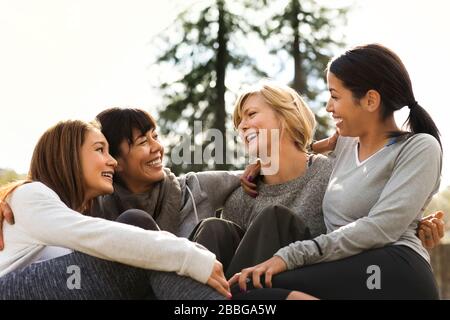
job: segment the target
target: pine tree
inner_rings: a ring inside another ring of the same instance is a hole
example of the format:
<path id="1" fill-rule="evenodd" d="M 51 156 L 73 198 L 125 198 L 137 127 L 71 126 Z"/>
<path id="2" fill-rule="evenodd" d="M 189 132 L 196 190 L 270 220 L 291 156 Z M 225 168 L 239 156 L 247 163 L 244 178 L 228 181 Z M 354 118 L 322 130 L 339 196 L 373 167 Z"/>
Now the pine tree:
<path id="1" fill-rule="evenodd" d="M 216 0 L 197 11 L 193 8 L 181 14 L 167 33 L 163 41 L 168 46 L 155 62 L 159 64 L 165 64 L 171 67 L 170 71 L 172 79 L 164 80 L 160 87 L 164 93 L 163 102 L 158 121 L 162 129 L 162 133 L 170 139 L 169 146 L 169 153 L 180 144 L 180 140 L 175 137 L 184 132 L 186 137 L 194 136 L 194 120 L 202 121 L 202 131 L 214 128 L 218 130 L 224 139 L 222 144 L 214 140 L 216 149 L 213 155 L 220 151 L 222 155 L 226 155 L 232 147 L 232 142 L 226 140 L 227 129 L 231 130 L 230 123 L 230 116 L 226 110 L 225 101 L 227 90 L 227 74 L 232 70 L 239 70 L 242 74 L 246 73 L 260 77 L 267 75 L 258 69 L 256 64 L 242 48 L 240 44 L 255 27 L 244 21 L 238 14 L 233 12 L 230 7 L 239 13 L 243 7 L 239 1 L 232 1 Z M 174 163 L 173 159 L 169 159 L 168 164 L 175 173 L 185 172 L 190 170 L 199 171 L 206 168 L 226 169 L 233 168 L 224 158 L 224 164 L 213 162 L 209 163 L 182 164 Z M 190 150 L 191 163 L 194 162 L 196 151 L 204 152 L 210 141 L 205 141 L 200 145 L 196 145 L 197 150 Z"/>
<path id="2" fill-rule="evenodd" d="M 260 34 L 270 49 L 270 53 L 280 58 L 280 71 L 293 70 L 293 78 L 291 86 L 306 98 L 315 111 L 318 124 L 315 138 L 320 139 L 328 135 L 330 126 L 328 122 L 329 117 L 320 115 L 319 109 L 325 100 L 319 94 L 326 91 L 324 76 L 327 64 L 334 52 L 344 44 L 343 35 L 339 33 L 340 27 L 346 23 L 346 14 L 350 8 L 345 7 L 335 8 L 325 7 L 314 0 L 283 0 L 279 1 L 266 1 L 270 6 L 265 9 L 275 12 L 260 29 Z M 292 64 L 288 66 L 287 61 Z"/>
<path id="3" fill-rule="evenodd" d="M 189 163 L 174 162 L 174 158 L 169 156 L 169 165 L 176 174 L 192 170 L 200 171 L 206 168 L 229 169 L 235 167 L 222 158 L 227 163 L 223 164 L 213 161 L 205 164 L 201 155 L 214 145 L 214 154 L 225 155 L 233 148 L 235 141 L 228 141 L 226 133 L 232 131 L 230 110 L 226 110 L 226 105 L 231 106 L 234 93 L 230 88 L 230 79 L 237 83 L 236 74 L 240 75 L 243 84 L 249 84 L 268 74 L 279 81 L 280 74 L 292 71 L 292 87 L 305 97 L 315 112 L 319 124 L 315 138 L 320 139 L 330 134 L 329 129 L 328 117 L 322 108 L 326 91 L 324 78 L 326 66 L 333 52 L 342 45 L 342 36 L 338 34 L 339 26 L 345 22 L 346 8 L 325 8 L 313 0 L 280 0 L 274 1 L 226 0 L 213 0 L 199 9 L 194 6 L 180 15 L 163 38 L 164 50 L 155 63 L 166 67 L 160 87 L 164 95 L 158 120 L 164 136 L 168 138 L 168 154 L 172 155 L 187 142 L 190 148 L 183 148 L 183 159 L 188 155 Z M 219 142 L 208 137 L 202 140 L 202 133 L 212 128 L 217 129 L 223 139 Z M 278 71 L 269 71 L 268 58 L 275 58 L 279 67 Z M 202 120 L 202 127 L 195 131 L 195 120 Z M 265 47 L 256 48 L 255 44 L 263 39 Z M 244 50 L 249 43 L 255 47 L 250 50 Z M 263 65 L 266 72 L 262 71 L 258 64 Z M 178 138 L 184 133 L 184 141 Z"/>

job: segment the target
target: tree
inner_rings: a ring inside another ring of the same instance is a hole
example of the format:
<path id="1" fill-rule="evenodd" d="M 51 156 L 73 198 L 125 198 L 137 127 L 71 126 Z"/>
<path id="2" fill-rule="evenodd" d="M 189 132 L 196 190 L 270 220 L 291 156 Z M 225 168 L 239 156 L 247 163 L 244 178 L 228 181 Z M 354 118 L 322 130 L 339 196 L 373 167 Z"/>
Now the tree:
<path id="1" fill-rule="evenodd" d="M 320 115 L 317 109 L 324 100 L 319 94 L 326 91 L 324 73 L 328 62 L 336 50 L 344 45 L 344 36 L 339 34 L 340 26 L 346 24 L 346 14 L 350 8 L 345 7 L 335 8 L 325 7 L 314 0 L 284 0 L 273 2 L 266 2 L 273 4 L 267 9 L 275 12 L 267 21 L 260 30 L 260 34 L 270 49 L 270 53 L 280 58 L 280 71 L 293 70 L 293 78 L 291 86 L 306 98 L 309 103 L 315 110 L 318 126 L 315 138 L 320 139 L 328 136 L 330 126 L 328 122 L 329 117 Z M 292 68 L 286 66 L 286 61 L 293 62 Z"/>
<path id="2" fill-rule="evenodd" d="M 163 80 L 160 86 L 163 92 L 163 103 L 165 107 L 159 113 L 159 121 L 163 134 L 169 138 L 169 154 L 181 144 L 176 136 L 182 133 L 187 137 L 195 134 L 193 126 L 196 120 L 202 121 L 203 127 L 201 131 L 216 128 L 223 138 L 223 143 L 218 143 L 217 135 L 214 140 L 215 144 L 214 156 L 227 154 L 232 145 L 227 139 L 227 125 L 230 121 L 225 102 L 227 87 L 227 73 L 232 69 L 261 77 L 267 75 L 257 68 L 255 61 L 246 54 L 240 45 L 240 41 L 245 41 L 246 34 L 255 28 L 242 19 L 229 8 L 234 7 L 238 12 L 242 7 L 238 1 L 215 0 L 198 11 L 190 10 L 186 11 L 180 15 L 171 29 L 162 39 L 164 44 L 168 44 L 157 60 L 157 64 L 169 66 L 171 71 L 168 79 Z M 226 169 L 234 167 L 223 158 L 225 163 L 217 163 L 217 161 L 196 163 L 190 165 L 185 163 L 174 163 L 173 159 L 169 159 L 169 165 L 176 174 L 188 170 L 198 171 L 206 168 Z M 203 141 L 200 145 L 196 145 L 188 151 L 192 154 L 187 158 L 194 159 L 199 147 L 201 155 L 208 148 L 208 141 Z M 199 132 L 194 140 L 201 136 Z"/>
<path id="3" fill-rule="evenodd" d="M 214 155 L 226 155 L 233 146 L 233 141 L 227 140 L 227 130 L 231 130 L 230 115 L 226 108 L 226 102 L 234 93 L 229 87 L 234 82 L 250 83 L 270 74 L 272 78 L 278 78 L 281 72 L 292 70 L 292 86 L 304 96 L 316 112 L 319 125 L 315 138 L 322 138 L 329 134 L 328 116 L 321 116 L 317 109 L 323 99 L 319 93 L 325 91 L 324 73 L 327 63 L 335 50 L 342 45 L 342 41 L 335 40 L 335 29 L 341 22 L 345 22 L 345 8 L 328 9 L 321 6 L 312 0 L 280 0 L 276 1 L 224 0 L 213 0 L 199 9 L 194 6 L 183 12 L 160 40 L 162 44 L 162 53 L 157 59 L 155 64 L 162 68 L 157 73 L 162 75 L 160 88 L 163 93 L 163 99 L 158 121 L 164 135 L 168 139 L 169 165 L 176 174 L 190 170 L 198 171 L 208 168 L 227 169 L 235 167 L 227 163 L 223 164 L 212 161 L 208 163 L 197 159 L 212 146 L 208 139 L 214 137 Z M 201 140 L 203 131 L 216 128 L 223 139 L 219 144 L 213 133 Z M 279 69 L 274 72 L 269 71 L 268 58 L 277 58 Z M 180 156 L 174 162 L 173 151 L 177 154 L 179 149 L 183 149 L 183 157 L 188 163 L 180 161 Z M 195 133 L 195 120 L 201 120 L 203 127 Z M 184 144 L 192 135 L 195 143 Z M 286 62 L 293 60 L 293 68 L 287 67 Z M 185 139 L 180 141 L 180 134 L 184 134 Z M 249 50 L 245 49 L 248 45 L 253 47 Z M 240 74 L 240 78 L 236 78 L 236 72 Z"/>

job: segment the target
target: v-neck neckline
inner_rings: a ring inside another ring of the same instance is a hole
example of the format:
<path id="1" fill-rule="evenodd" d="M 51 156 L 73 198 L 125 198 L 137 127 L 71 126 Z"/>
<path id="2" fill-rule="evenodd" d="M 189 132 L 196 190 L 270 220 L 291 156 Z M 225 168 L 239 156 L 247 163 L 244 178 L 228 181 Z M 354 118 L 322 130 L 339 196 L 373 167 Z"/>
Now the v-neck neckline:
<path id="1" fill-rule="evenodd" d="M 383 147 L 367 158 L 365 160 L 361 161 L 359 159 L 359 153 L 358 155 L 359 147 L 359 141 L 356 142 L 355 147 L 355 160 L 358 167 L 364 164 L 369 160 L 382 151 L 388 147 L 396 143 L 397 141 L 397 137 L 393 137 L 389 139 L 389 140 Z"/>
<path id="2" fill-rule="evenodd" d="M 355 157 L 356 163 L 358 167 L 364 164 L 369 160 L 379 153 L 380 152 L 386 148 L 386 146 L 384 146 L 373 154 L 364 160 L 362 161 L 359 160 L 358 150 L 359 142 L 355 144 Z"/>

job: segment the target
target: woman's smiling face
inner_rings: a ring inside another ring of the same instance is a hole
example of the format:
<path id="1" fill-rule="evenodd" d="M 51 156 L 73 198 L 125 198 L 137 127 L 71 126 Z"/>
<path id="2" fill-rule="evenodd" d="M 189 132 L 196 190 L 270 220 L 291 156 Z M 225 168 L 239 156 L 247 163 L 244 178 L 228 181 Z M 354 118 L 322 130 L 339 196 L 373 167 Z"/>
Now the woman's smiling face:
<path id="1" fill-rule="evenodd" d="M 159 140 L 158 135 L 154 129 L 152 129 L 143 134 L 137 129 L 133 128 L 133 135 L 131 143 L 124 139 L 120 145 L 120 156 L 117 157 L 118 163 L 117 172 L 120 178 L 125 184 L 128 189 L 133 192 L 138 193 L 146 192 L 153 184 L 162 180 L 165 176 L 162 163 L 164 153 L 164 149 Z"/>
<path id="2" fill-rule="evenodd" d="M 367 117 L 363 108 L 354 97 L 351 91 L 344 86 L 343 82 L 332 73 L 328 71 L 327 76 L 327 82 L 330 93 L 330 97 L 326 107 L 326 110 L 331 113 L 334 120 L 335 120 L 337 130 L 341 136 L 351 136 L 353 137 L 360 136 L 367 124 Z"/>
<path id="3" fill-rule="evenodd" d="M 274 142 L 272 140 L 272 135 L 275 129 L 279 133 L 278 137 L 281 137 L 281 125 L 276 113 L 270 105 L 266 102 L 261 94 L 257 93 L 251 95 L 246 99 L 242 109 L 242 118 L 238 127 L 239 133 L 243 140 L 245 145 L 248 150 L 250 155 L 260 157 L 262 152 L 270 156 L 270 151 Z M 266 150 L 261 150 L 261 148 L 266 148 Z"/>
<path id="4" fill-rule="evenodd" d="M 85 200 L 89 200 L 100 195 L 113 193 L 113 180 L 114 170 L 118 162 L 109 154 L 108 143 L 102 133 L 97 128 L 87 131 L 84 143 L 81 147 L 81 161 L 84 185 L 86 192 Z"/>

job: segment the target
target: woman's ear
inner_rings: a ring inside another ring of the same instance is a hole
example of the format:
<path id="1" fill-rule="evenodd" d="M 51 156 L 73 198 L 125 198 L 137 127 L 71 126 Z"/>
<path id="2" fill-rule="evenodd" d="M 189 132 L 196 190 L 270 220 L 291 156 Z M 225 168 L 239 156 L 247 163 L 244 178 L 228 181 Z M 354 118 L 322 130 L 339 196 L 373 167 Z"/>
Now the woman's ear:
<path id="1" fill-rule="evenodd" d="M 368 91 L 363 99 L 363 104 L 366 110 L 370 112 L 376 112 L 380 108 L 381 102 L 381 97 L 378 91 L 372 89 Z"/>

